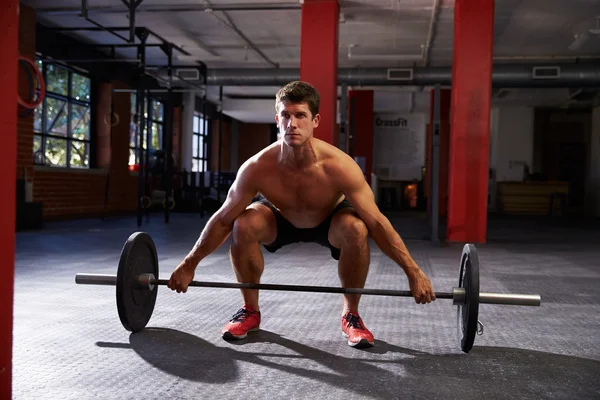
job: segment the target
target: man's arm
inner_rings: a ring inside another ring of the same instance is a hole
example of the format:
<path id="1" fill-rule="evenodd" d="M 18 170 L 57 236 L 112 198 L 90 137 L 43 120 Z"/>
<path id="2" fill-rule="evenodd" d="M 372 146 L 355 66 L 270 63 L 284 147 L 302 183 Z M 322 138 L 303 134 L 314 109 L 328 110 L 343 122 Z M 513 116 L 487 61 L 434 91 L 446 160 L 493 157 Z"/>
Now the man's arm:
<path id="1" fill-rule="evenodd" d="M 375 202 L 373 192 L 364 178 L 362 171 L 355 161 L 345 155 L 343 155 L 339 164 L 332 168 L 336 180 L 341 186 L 342 192 L 366 225 L 373 239 L 382 252 L 399 265 L 404 271 L 409 281 L 413 295 L 418 303 L 424 303 L 435 299 L 435 295 L 428 279 L 414 260 L 400 236 L 395 230 L 388 219 L 381 212 Z"/>
<path id="2" fill-rule="evenodd" d="M 386 216 L 382 214 L 375 202 L 373 192 L 364 178 L 362 171 L 358 165 L 350 158 L 344 158 L 341 165 L 337 167 L 339 180 L 342 190 L 346 198 L 351 204 L 366 225 L 372 237 L 380 249 L 389 257 L 402 267 L 405 273 L 409 274 L 412 269 L 419 268 L 410 255 L 408 250 L 400 236 L 395 230 Z"/>
<path id="3" fill-rule="evenodd" d="M 209 219 L 198 240 L 192 249 L 185 258 L 184 263 L 189 267 L 195 269 L 201 260 L 210 254 L 222 245 L 231 233 L 235 220 L 246 208 L 252 199 L 258 192 L 256 184 L 255 172 L 257 166 L 254 162 L 249 160 L 240 168 L 234 181 L 223 204 L 217 212 Z"/>

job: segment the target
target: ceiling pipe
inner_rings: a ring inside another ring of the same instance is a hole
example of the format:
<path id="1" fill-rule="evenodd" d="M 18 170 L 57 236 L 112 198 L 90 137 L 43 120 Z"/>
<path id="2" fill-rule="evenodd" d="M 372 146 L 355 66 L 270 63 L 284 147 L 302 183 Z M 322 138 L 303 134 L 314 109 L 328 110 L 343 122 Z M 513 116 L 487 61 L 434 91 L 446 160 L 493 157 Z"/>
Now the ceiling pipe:
<path id="1" fill-rule="evenodd" d="M 348 60 L 356 60 L 379 61 L 415 61 L 423 59 L 423 53 L 419 54 L 353 54 L 351 49 L 355 47 L 354 43 L 353 44 L 348 45 L 348 51 L 347 56 Z M 421 46 L 421 47 L 423 51 L 423 46 Z"/>
<path id="2" fill-rule="evenodd" d="M 205 5 L 199 4 L 179 5 L 157 6 L 141 6 L 137 8 L 136 12 L 143 13 L 162 13 L 179 12 L 183 13 L 194 12 L 234 11 L 272 11 L 295 10 L 301 10 L 302 4 L 294 2 L 295 3 L 245 3 L 237 4 L 233 3 L 225 4 Z M 36 9 L 36 14 L 55 15 L 78 15 L 81 8 L 71 7 L 52 7 L 50 8 L 42 8 Z M 88 8 L 88 13 L 93 14 L 123 14 L 122 8 L 111 6 L 92 6 Z"/>
<path id="3" fill-rule="evenodd" d="M 434 0 L 432 11 L 431 19 L 428 28 L 428 33 L 426 41 L 424 50 L 423 51 L 424 55 L 423 64 L 425 67 L 429 66 L 430 55 L 431 53 L 431 48 L 433 43 L 434 37 L 436 34 L 437 24 L 439 16 L 440 6 L 440 0 Z"/>
<path id="4" fill-rule="evenodd" d="M 555 78 L 533 79 L 533 67 L 554 67 L 558 64 L 506 64 L 493 66 L 492 75 L 492 87 L 531 88 L 595 87 L 600 86 L 600 69 L 597 64 L 570 64 L 560 65 L 560 75 Z M 338 69 L 338 84 L 344 84 L 352 86 L 429 86 L 437 84 L 444 85 L 451 85 L 452 67 L 417 67 L 412 69 L 412 80 L 388 80 L 388 71 L 395 68 L 374 68 Z M 289 68 L 273 69 L 267 68 L 233 69 L 208 69 L 207 74 L 207 84 L 218 86 L 281 86 L 291 81 L 300 79 L 299 68 Z"/>

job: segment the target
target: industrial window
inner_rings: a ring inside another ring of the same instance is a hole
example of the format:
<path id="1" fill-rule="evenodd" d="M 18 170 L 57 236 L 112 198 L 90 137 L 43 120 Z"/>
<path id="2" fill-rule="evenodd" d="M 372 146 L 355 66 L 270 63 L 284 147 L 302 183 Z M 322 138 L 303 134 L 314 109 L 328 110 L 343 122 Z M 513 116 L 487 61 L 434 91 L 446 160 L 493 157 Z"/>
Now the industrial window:
<path id="1" fill-rule="evenodd" d="M 139 165 L 139 145 L 142 144 L 142 149 L 146 150 L 147 146 L 147 135 L 150 135 L 149 159 L 155 151 L 162 149 L 163 145 L 164 119 L 164 104 L 159 100 L 152 98 L 146 98 L 144 104 L 145 111 L 144 116 L 146 123 L 146 133 L 143 138 L 143 144 L 137 128 L 137 108 L 136 104 L 137 93 L 131 93 L 131 107 L 129 155 L 129 166 Z"/>
<path id="2" fill-rule="evenodd" d="M 208 121 L 202 114 L 196 113 L 194 116 L 193 124 L 192 167 L 192 172 L 203 172 L 207 170 L 207 135 Z"/>
<path id="3" fill-rule="evenodd" d="M 58 167 L 77 168 L 90 168 L 90 120 L 91 116 L 90 103 L 91 81 L 89 77 L 65 66 L 59 64 L 37 60 L 38 68 L 42 71 L 46 86 L 46 95 L 44 101 L 34 111 L 34 132 L 33 155 L 35 164 Z"/>

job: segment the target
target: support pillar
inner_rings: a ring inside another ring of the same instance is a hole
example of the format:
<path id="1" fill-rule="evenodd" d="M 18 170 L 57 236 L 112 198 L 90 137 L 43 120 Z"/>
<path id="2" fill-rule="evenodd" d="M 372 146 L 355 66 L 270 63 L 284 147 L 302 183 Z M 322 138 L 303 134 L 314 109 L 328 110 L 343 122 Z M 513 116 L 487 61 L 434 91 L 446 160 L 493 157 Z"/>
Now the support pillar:
<path id="1" fill-rule="evenodd" d="M 183 94 L 182 132 L 181 133 L 182 137 L 181 141 L 182 145 L 181 158 L 181 167 L 187 171 L 192 171 L 192 162 L 193 156 L 192 151 L 194 143 L 193 142 L 194 136 L 193 132 L 194 128 L 194 122 L 196 93 L 191 91 Z"/>
<path id="2" fill-rule="evenodd" d="M 448 195 L 448 177 L 449 173 L 448 168 L 450 121 L 451 89 L 445 88 L 440 88 L 439 121 L 439 160 L 438 164 L 439 170 L 438 202 L 439 217 L 447 217 Z M 426 151 L 426 165 L 424 193 L 428 201 L 428 211 L 431 212 L 431 206 L 432 200 L 430 191 L 431 191 L 432 162 L 431 157 L 432 135 L 434 120 L 434 88 L 430 93 L 430 115 L 429 122 L 427 126 Z"/>
<path id="3" fill-rule="evenodd" d="M 451 112 L 451 126 L 449 164 L 449 186 L 447 240 L 457 242 L 486 243 L 489 160 L 490 126 L 493 50 L 494 0 L 456 0 L 454 14 L 454 37 Z"/>
<path id="4" fill-rule="evenodd" d="M 0 119 L 0 146 L 3 150 L 3 155 L 0 159 L 4 199 L 4 205 L 0 210 L 0 219 L 3 223 L 0 233 L 0 250 L 2 257 L 0 287 L 0 399 L 12 399 L 12 373 L 13 317 L 15 239 L 16 220 L 16 184 L 17 140 L 17 104 L 18 82 L 19 28 L 19 0 L 5 0 L 3 10 L 0 14 L 0 37 L 2 41 L 2 50 L 0 54 L 0 63 L 2 70 L 0 77 L 0 86 L 5 94 L 0 100 L 2 117 Z"/>
<path id="5" fill-rule="evenodd" d="M 339 4 L 337 0 L 304 0 L 302 7 L 300 80 L 307 82 L 316 87 L 321 96 L 320 109 L 321 121 L 319 127 L 315 129 L 314 136 L 333 145 L 338 146 L 339 139 L 336 127 L 338 82 L 337 78 L 338 70 L 338 42 Z"/>
<path id="6" fill-rule="evenodd" d="M 349 103 L 348 108 L 352 104 L 353 110 L 348 110 L 348 113 L 352 115 L 354 127 L 353 148 L 353 152 L 351 155 L 361 167 L 367 181 L 370 185 L 371 179 L 373 152 L 374 116 L 373 117 L 374 103 L 374 90 L 351 90 L 348 94 Z"/>
<path id="7" fill-rule="evenodd" d="M 240 166 L 239 165 L 239 121 L 233 118 L 231 125 L 230 160 L 230 166 L 229 171 L 233 172 L 237 172 Z"/>

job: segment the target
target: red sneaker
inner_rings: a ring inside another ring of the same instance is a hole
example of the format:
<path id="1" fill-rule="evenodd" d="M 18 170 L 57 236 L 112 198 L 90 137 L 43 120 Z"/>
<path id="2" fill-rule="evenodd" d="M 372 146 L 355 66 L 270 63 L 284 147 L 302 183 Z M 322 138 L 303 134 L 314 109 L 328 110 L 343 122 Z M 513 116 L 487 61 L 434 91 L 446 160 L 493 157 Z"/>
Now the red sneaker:
<path id="1" fill-rule="evenodd" d="M 342 332 L 344 336 L 348 338 L 348 345 L 357 348 L 364 348 L 374 346 L 374 338 L 371 332 L 365 327 L 363 322 L 359 315 L 354 313 L 349 312 L 342 317 Z"/>
<path id="2" fill-rule="evenodd" d="M 225 340 L 236 340 L 243 339 L 247 336 L 247 332 L 259 330 L 261 316 L 259 311 L 255 311 L 245 305 L 235 313 L 228 324 L 222 329 L 222 338 Z"/>

